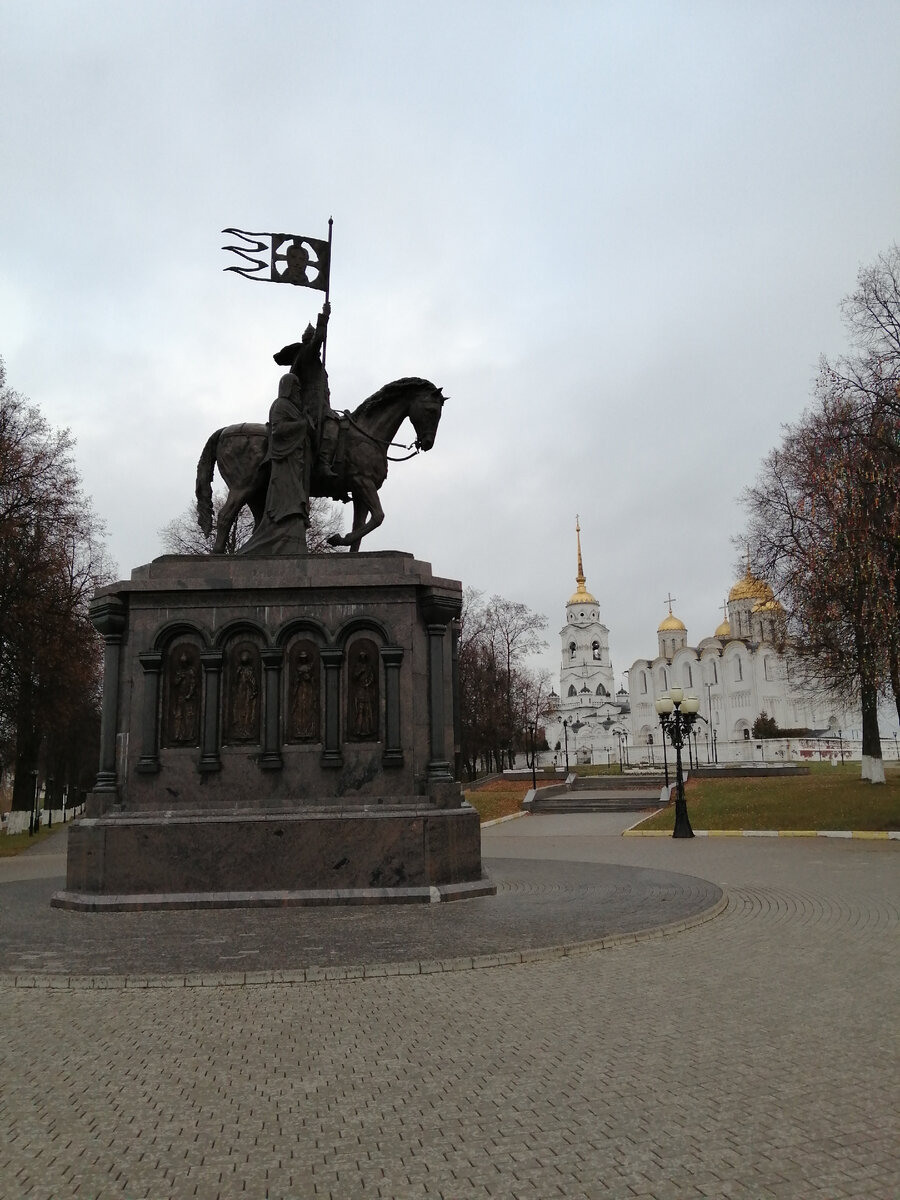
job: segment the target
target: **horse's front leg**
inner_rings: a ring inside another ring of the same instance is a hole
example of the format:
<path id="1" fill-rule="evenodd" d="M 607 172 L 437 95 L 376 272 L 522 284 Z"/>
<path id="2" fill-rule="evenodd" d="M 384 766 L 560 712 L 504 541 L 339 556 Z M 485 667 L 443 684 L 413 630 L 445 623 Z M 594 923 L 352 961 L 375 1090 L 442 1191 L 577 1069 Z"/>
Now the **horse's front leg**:
<path id="1" fill-rule="evenodd" d="M 345 536 L 335 535 L 328 539 L 332 546 L 348 546 L 351 553 L 358 552 L 361 539 L 383 523 L 384 513 L 380 503 L 376 486 L 367 483 L 363 486 L 356 486 L 353 490 L 353 524 L 350 532 Z"/>

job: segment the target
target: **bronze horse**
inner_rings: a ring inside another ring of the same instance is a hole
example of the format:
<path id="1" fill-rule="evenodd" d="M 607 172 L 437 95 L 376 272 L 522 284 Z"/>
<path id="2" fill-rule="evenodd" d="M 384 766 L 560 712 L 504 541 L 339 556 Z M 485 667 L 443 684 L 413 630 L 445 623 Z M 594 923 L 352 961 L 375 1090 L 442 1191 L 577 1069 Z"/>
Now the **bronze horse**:
<path id="1" fill-rule="evenodd" d="M 314 466 L 309 494 L 346 500 L 348 493 L 353 503 L 352 530 L 344 536 L 334 535 L 329 540 L 333 546 L 349 546 L 352 553 L 358 551 L 360 540 L 383 522 L 385 516 L 377 494 L 388 473 L 388 451 L 403 420 L 408 417 L 416 433 L 415 450 L 428 451 L 433 444 L 445 399 L 440 388 L 426 380 L 412 377 L 390 382 L 363 402 L 354 412 L 343 414 L 333 469 L 336 477 L 325 485 L 318 480 Z M 198 463 L 196 485 L 199 525 L 207 537 L 213 526 L 212 481 L 216 466 L 228 488 L 227 498 L 220 511 L 212 553 L 224 553 L 229 534 L 244 504 L 249 507 L 257 526 L 263 516 L 269 475 L 267 426 L 245 423 L 220 428 L 208 439 Z"/>

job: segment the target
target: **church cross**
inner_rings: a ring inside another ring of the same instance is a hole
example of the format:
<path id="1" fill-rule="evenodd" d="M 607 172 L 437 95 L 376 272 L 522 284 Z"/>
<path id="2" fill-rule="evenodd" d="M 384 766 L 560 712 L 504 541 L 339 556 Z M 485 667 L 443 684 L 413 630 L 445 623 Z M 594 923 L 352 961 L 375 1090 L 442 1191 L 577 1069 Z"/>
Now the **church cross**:
<path id="1" fill-rule="evenodd" d="M 672 605 L 676 600 L 677 598 L 672 597 L 670 593 L 663 601 L 668 604 L 669 614 L 672 615 Z"/>

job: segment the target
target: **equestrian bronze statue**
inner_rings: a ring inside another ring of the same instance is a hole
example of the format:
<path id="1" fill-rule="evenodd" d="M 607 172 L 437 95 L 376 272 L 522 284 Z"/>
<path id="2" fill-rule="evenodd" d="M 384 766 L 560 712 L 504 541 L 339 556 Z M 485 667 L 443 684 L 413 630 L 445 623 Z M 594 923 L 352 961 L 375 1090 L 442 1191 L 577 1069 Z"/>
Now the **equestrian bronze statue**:
<path id="1" fill-rule="evenodd" d="M 213 527 L 212 480 L 216 466 L 229 492 L 219 512 L 213 553 L 224 553 L 232 527 L 245 503 L 256 522 L 253 535 L 237 552 L 253 554 L 306 554 L 305 534 L 311 495 L 353 503 L 353 523 L 349 534 L 332 536 L 329 543 L 358 551 L 360 540 L 385 520 L 378 493 L 388 473 L 389 450 L 403 421 L 408 417 L 416 433 L 413 452 L 426 451 L 433 445 L 445 398 L 440 388 L 420 377 L 398 379 L 382 387 L 353 411 L 339 415 L 330 408 L 327 374 L 319 355 L 331 309 L 326 302 L 315 329 L 309 325 L 300 342 L 285 347 L 274 356 L 276 363 L 292 368 L 281 379 L 267 425 L 244 423 L 218 429 L 207 441 L 198 464 L 196 486 L 199 525 L 208 537 Z"/>

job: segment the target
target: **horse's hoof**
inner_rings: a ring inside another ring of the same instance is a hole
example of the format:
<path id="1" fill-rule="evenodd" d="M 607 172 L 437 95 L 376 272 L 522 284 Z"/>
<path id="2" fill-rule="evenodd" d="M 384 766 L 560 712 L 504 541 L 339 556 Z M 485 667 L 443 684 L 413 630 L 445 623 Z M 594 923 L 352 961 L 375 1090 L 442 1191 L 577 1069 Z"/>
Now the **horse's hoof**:
<path id="1" fill-rule="evenodd" d="M 344 539 L 341 535 L 333 534 L 327 538 L 327 542 L 330 546 L 335 547 L 340 546 L 345 544 Z"/>

